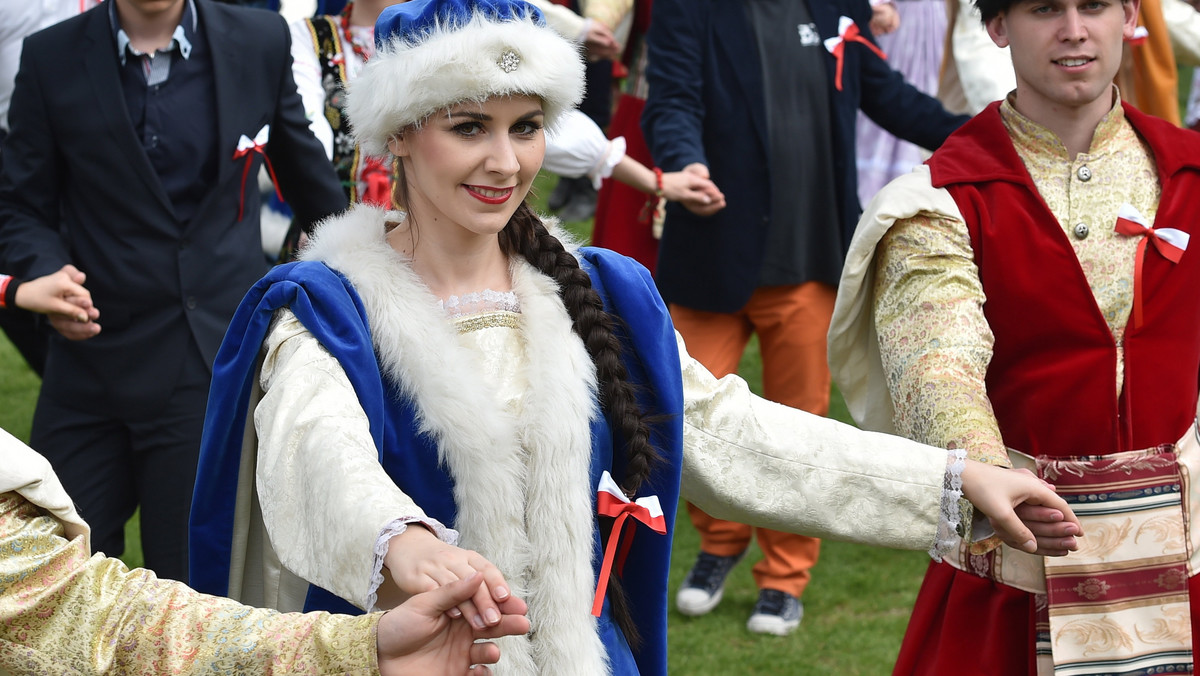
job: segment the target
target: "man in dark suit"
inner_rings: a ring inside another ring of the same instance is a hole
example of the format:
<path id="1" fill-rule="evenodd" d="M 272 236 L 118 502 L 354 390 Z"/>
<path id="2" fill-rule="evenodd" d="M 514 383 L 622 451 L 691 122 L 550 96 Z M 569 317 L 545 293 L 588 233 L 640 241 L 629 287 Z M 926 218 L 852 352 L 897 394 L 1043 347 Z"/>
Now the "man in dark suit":
<path id="1" fill-rule="evenodd" d="M 93 528 L 96 547 L 113 556 L 124 551 L 123 526 L 139 503 L 146 565 L 167 578 L 186 579 L 186 528 L 213 357 L 241 296 L 267 269 L 260 247 L 256 177 L 264 158 L 300 221 L 309 223 L 346 207 L 345 197 L 319 143 L 310 133 L 291 75 L 288 28 L 278 14 L 226 6 L 206 0 L 114 0 L 27 39 L 12 101 L 0 183 L 0 258 L 11 272 L 30 279 L 72 264 L 85 273 L 102 325 L 57 318 L 32 431 L 32 443 L 46 454 Z"/>
<path id="2" fill-rule="evenodd" d="M 669 204 L 658 260 L 657 282 L 691 354 L 718 376 L 733 372 L 752 333 L 758 333 L 762 353 L 764 394 L 769 399 L 822 415 L 828 412 L 830 383 L 825 344 L 844 253 L 859 214 L 854 149 L 856 111 L 860 108 L 891 133 L 927 148 L 935 148 L 966 119 L 949 115 L 937 102 L 904 82 L 887 64 L 870 35 L 871 10 L 866 0 L 655 0 L 648 42 L 649 98 L 641 121 L 652 155 L 663 171 L 690 170 L 713 180 L 727 199 L 693 211 Z M 758 633 L 788 634 L 802 617 L 801 596 L 819 552 L 818 540 L 760 529 L 756 533 L 765 558 L 753 569 L 760 594 L 747 628 Z M 752 536 L 749 526 L 718 520 L 689 505 L 689 514 L 701 534 L 701 554 L 675 600 L 682 613 L 696 615 L 710 611 L 719 601 L 726 575 L 744 553 Z"/>

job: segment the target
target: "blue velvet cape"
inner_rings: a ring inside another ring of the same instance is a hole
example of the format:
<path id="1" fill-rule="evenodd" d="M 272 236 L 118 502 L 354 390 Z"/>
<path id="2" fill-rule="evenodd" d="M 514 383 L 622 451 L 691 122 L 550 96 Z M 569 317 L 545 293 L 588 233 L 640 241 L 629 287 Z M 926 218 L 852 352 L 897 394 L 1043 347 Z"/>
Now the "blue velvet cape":
<path id="1" fill-rule="evenodd" d="M 434 442 L 416 431 L 416 407 L 383 380 L 372 344 L 367 314 L 358 295 L 347 279 L 320 262 L 302 262 L 276 267 L 247 293 L 232 321 L 215 361 L 190 522 L 190 583 L 197 591 L 227 596 L 237 485 L 244 427 L 257 358 L 275 310 L 286 306 L 342 365 L 367 416 L 381 464 L 398 486 L 431 516 L 448 525 L 456 523 L 451 477 L 438 463 Z M 663 459 L 639 494 L 659 496 L 669 530 L 665 537 L 628 525 L 624 536 L 634 538 L 622 579 L 643 642 L 638 652 L 632 654 L 619 630 L 610 621 L 607 599 L 599 627 L 616 676 L 667 674 L 666 646 L 667 582 L 682 459 L 682 387 L 680 363 L 671 320 L 648 272 L 636 262 L 605 249 L 582 248 L 581 264 L 617 322 L 630 380 L 635 384 L 643 410 L 663 417 L 655 426 L 652 440 Z M 623 462 L 613 457 L 614 428 L 606 418 L 592 420 L 591 485 L 597 485 L 601 472 L 607 469 L 617 478 L 623 476 Z M 361 612 L 347 601 L 311 585 L 304 609 L 351 613 Z M 598 532 L 594 539 L 593 560 L 597 575 L 602 553 Z"/>

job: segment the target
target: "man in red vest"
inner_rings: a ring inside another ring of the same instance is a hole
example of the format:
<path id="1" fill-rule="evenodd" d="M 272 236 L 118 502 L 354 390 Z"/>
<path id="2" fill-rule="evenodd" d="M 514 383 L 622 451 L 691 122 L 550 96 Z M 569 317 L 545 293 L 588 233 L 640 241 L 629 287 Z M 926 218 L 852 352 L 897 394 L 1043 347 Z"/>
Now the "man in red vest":
<path id="1" fill-rule="evenodd" d="M 1193 483 L 1200 466 L 1195 423 L 1200 356 L 1200 251 L 1188 251 L 1191 234 L 1200 229 L 1200 137 L 1124 106 L 1112 81 L 1121 61 L 1122 40 L 1135 39 L 1138 0 L 975 0 L 994 43 L 1011 47 L 1017 88 L 954 133 L 924 166 L 890 184 L 865 211 L 848 254 L 830 334 L 829 354 L 835 378 L 859 424 L 941 446 L 965 448 L 975 460 L 1033 468 L 1072 503 L 1084 527 L 1080 550 L 1060 561 L 1034 560 L 986 538 L 929 567 L 894 674 L 1045 674 L 1192 673 L 1194 621 L 1200 616 L 1197 570 L 1200 527 L 1193 527 L 1200 495 Z"/>

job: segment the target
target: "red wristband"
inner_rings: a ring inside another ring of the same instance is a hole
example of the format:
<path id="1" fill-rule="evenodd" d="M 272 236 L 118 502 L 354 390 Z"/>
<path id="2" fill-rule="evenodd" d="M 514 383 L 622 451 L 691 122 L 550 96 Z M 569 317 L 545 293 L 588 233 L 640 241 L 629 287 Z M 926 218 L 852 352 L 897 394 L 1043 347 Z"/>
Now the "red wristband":
<path id="1" fill-rule="evenodd" d="M 7 290 L 13 278 L 8 275 L 0 275 L 0 309 L 5 309 L 8 307 L 7 298 Z"/>
<path id="2" fill-rule="evenodd" d="M 653 171 L 655 175 L 656 187 L 655 193 L 656 197 L 661 198 L 664 196 L 663 178 L 663 172 L 661 168 L 655 167 Z"/>

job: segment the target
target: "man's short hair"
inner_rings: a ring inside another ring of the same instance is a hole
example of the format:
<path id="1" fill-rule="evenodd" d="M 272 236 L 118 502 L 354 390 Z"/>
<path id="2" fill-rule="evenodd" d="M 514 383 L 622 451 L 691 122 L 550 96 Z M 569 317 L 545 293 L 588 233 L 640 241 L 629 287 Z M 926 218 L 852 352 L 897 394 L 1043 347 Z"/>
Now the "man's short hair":
<path id="1" fill-rule="evenodd" d="M 980 11 L 982 21 L 986 23 L 1000 14 L 1007 11 L 1012 5 L 1017 3 L 1019 0 L 974 0 L 975 7 Z"/>
<path id="2" fill-rule="evenodd" d="M 974 0 L 975 7 L 980 11 L 982 22 L 986 24 L 988 21 L 1002 13 L 1006 12 L 1015 4 L 1022 0 Z M 1122 4 L 1130 0 L 1121 0 Z"/>

